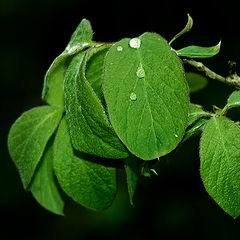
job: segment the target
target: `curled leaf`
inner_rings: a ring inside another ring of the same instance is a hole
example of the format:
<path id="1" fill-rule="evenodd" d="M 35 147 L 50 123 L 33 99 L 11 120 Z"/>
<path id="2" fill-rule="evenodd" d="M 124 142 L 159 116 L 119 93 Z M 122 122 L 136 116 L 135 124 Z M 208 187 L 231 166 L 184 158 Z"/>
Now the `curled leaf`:
<path id="1" fill-rule="evenodd" d="M 188 18 L 188 20 L 186 26 L 178 33 L 177 33 L 169 43 L 170 44 L 175 40 L 181 36 L 182 35 L 190 31 L 193 25 L 193 20 L 191 16 L 189 15 L 191 14 L 187 14 Z"/>
<path id="2" fill-rule="evenodd" d="M 212 57 L 219 53 L 221 44 L 221 41 L 218 41 L 220 42 L 216 45 L 211 47 L 204 47 L 192 45 L 178 50 L 176 50 L 177 55 L 182 57 L 193 58 L 207 58 Z"/>
<path id="3" fill-rule="evenodd" d="M 240 91 L 234 91 L 229 97 L 227 101 L 227 108 L 229 109 L 235 107 L 240 107 Z"/>

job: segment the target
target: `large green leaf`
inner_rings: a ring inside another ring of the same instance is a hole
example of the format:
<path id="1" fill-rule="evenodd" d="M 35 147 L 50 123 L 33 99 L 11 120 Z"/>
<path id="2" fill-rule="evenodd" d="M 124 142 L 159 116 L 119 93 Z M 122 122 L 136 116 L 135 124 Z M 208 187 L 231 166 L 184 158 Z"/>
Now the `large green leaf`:
<path id="1" fill-rule="evenodd" d="M 19 172 L 25 189 L 27 189 L 30 182 L 37 166 L 41 158 L 44 151 L 46 145 L 49 139 L 55 130 L 61 118 L 63 110 L 62 108 L 51 106 L 40 106 L 42 107 L 37 107 L 23 113 L 16 121 L 11 128 L 9 133 L 8 140 L 8 146 L 10 154 Z"/>
<path id="2" fill-rule="evenodd" d="M 93 32 L 89 20 L 83 19 L 80 23 L 75 31 L 72 36 L 71 39 L 63 53 L 58 56 L 53 62 L 47 72 L 45 76 L 44 85 L 42 95 L 42 99 L 46 101 L 50 105 L 64 106 L 63 80 L 68 66 L 71 60 L 72 56 L 76 54 L 89 46 L 93 44 L 92 41 Z"/>
<path id="3" fill-rule="evenodd" d="M 64 88 L 66 104 L 66 115 L 72 141 L 74 148 L 83 152 L 107 158 L 124 158 L 128 156 L 128 153 L 116 135 L 113 129 L 109 124 L 106 113 L 100 101 L 85 76 L 86 59 L 87 55 L 85 55 L 81 52 L 76 56 L 73 59 L 68 69 L 64 83 Z"/>
<path id="4" fill-rule="evenodd" d="M 182 48 L 183 49 L 176 50 L 176 53 L 179 55 L 177 56 L 192 58 L 207 58 L 212 57 L 219 53 L 220 50 L 221 40 L 216 46 L 208 47 L 195 46 L 195 45 L 190 46 Z"/>
<path id="5" fill-rule="evenodd" d="M 50 142 L 48 143 L 38 168 L 35 174 L 31 184 L 30 189 L 34 197 L 38 202 L 41 205 L 48 210 L 56 214 L 63 215 L 64 215 L 63 212 L 64 202 L 60 193 L 59 190 L 57 183 L 56 178 L 53 171 L 53 139 L 50 139 Z"/>
<path id="6" fill-rule="evenodd" d="M 174 51 L 172 51 L 169 45 L 160 35 L 153 33 L 145 33 L 138 38 L 128 39 L 130 38 L 123 39 L 112 46 L 106 56 L 103 85 L 103 90 L 111 123 L 117 134 L 122 141 L 133 154 L 142 159 L 149 160 L 163 156 L 173 150 L 182 139 L 187 123 L 187 118 L 189 102 L 188 89 L 185 79 L 181 62 Z"/>
<path id="7" fill-rule="evenodd" d="M 240 91 L 234 91 L 229 97 L 227 101 L 227 105 L 228 109 L 235 107 L 240 107 Z"/>
<path id="8" fill-rule="evenodd" d="M 63 190 L 74 200 L 84 206 L 91 209 L 96 210 L 101 210 L 106 208 L 110 206 L 115 197 L 117 189 L 116 182 L 116 169 L 111 167 L 107 167 L 100 164 L 96 163 L 86 160 L 86 156 L 84 156 L 79 153 L 74 153 L 71 143 L 70 137 L 67 130 L 67 124 L 64 117 L 58 130 L 54 145 L 54 167 L 57 178 Z"/>
<path id="9" fill-rule="evenodd" d="M 219 205 L 225 211 L 233 217 L 236 218 L 240 213 L 240 127 L 226 117 L 213 117 L 206 125 L 204 129 L 200 144 L 201 170 L 201 175 L 205 188 L 210 195 Z"/>

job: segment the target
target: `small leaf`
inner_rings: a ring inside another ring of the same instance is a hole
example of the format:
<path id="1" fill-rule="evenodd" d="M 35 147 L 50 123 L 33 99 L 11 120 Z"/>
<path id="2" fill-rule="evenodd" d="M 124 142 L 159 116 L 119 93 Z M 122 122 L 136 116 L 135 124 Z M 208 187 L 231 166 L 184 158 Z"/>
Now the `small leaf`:
<path id="1" fill-rule="evenodd" d="M 234 91 L 229 97 L 227 101 L 227 108 L 229 109 L 235 107 L 240 107 L 240 91 Z"/>
<path id="2" fill-rule="evenodd" d="M 148 162 L 146 162 L 142 165 L 141 170 L 141 174 L 145 177 L 151 177 L 151 168 L 150 170 Z"/>
<path id="3" fill-rule="evenodd" d="M 128 156 L 130 157 L 124 159 L 124 165 L 126 173 L 127 179 L 127 183 L 129 196 L 131 205 L 133 205 L 133 198 L 136 188 L 140 172 L 140 163 L 139 159 L 138 159 L 132 155 Z"/>
<path id="4" fill-rule="evenodd" d="M 42 107 L 37 107 L 23 113 L 15 122 L 12 126 L 9 133 L 8 140 L 8 144 L 9 152 L 18 170 L 25 189 L 27 189 L 30 182 L 44 151 L 46 145 L 49 139 L 55 130 L 62 116 L 63 109 L 58 107 L 50 106 L 40 106 Z"/>
<path id="5" fill-rule="evenodd" d="M 103 85 L 103 90 L 111 123 L 118 136 L 129 150 L 133 154 L 142 159 L 147 160 L 155 159 L 164 155 L 172 151 L 182 139 L 187 123 L 187 116 L 189 103 L 188 88 L 184 77 L 182 65 L 174 51 L 172 51 L 168 43 L 160 35 L 152 33 L 146 33 L 137 38 L 130 39 L 126 38 L 114 44 L 110 49 L 106 57 L 105 62 Z M 122 51 L 118 51 L 121 46 Z"/>
<path id="6" fill-rule="evenodd" d="M 60 193 L 58 187 L 55 176 L 54 177 L 53 166 L 53 139 L 50 139 L 50 142 L 48 143 L 42 158 L 41 161 L 40 165 L 36 172 L 30 187 L 30 189 L 34 197 L 38 202 L 41 205 L 48 210 L 56 214 L 63 215 L 64 215 L 63 212 L 64 202 Z"/>
<path id="7" fill-rule="evenodd" d="M 89 161 L 79 153 L 74 153 L 71 143 L 70 137 L 67 130 L 67 124 L 64 117 L 59 128 L 55 139 L 54 148 L 54 167 L 57 178 L 62 188 L 73 200 L 86 207 L 95 210 L 101 210 L 105 209 L 111 205 L 115 197 L 117 189 L 116 182 L 116 169 L 111 167 L 107 167 L 100 164 Z"/>
<path id="8" fill-rule="evenodd" d="M 110 45 L 104 45 L 97 47 L 93 47 L 87 51 L 86 62 L 86 68 L 85 73 L 87 81 L 88 81 L 99 99 L 100 99 L 101 103 L 104 104 L 104 99 L 102 89 L 103 69 L 105 57 L 110 47 Z"/>
<path id="9" fill-rule="evenodd" d="M 199 74 L 191 72 L 186 72 L 186 80 L 187 80 L 190 92 L 191 93 L 193 93 L 201 90 L 207 86 L 208 82 L 207 78 Z"/>
<path id="10" fill-rule="evenodd" d="M 113 129 L 110 125 L 104 108 L 87 80 L 85 76 L 86 58 L 87 54 L 85 57 L 82 51 L 81 53 L 74 57 L 67 72 L 64 83 L 64 88 L 66 104 L 66 115 L 71 137 L 74 148 L 82 152 L 95 155 L 106 158 L 124 158 L 128 156 L 128 152 L 117 137 Z"/>
<path id="11" fill-rule="evenodd" d="M 169 42 L 170 46 L 172 42 L 184 34 L 190 31 L 193 25 L 193 21 L 192 17 L 188 14 L 187 13 L 188 19 L 186 26 L 179 32 L 179 33 L 175 35 L 171 41 Z"/>
<path id="12" fill-rule="evenodd" d="M 211 47 L 207 47 L 193 46 L 195 45 L 190 46 L 177 50 L 176 51 L 177 55 L 182 57 L 193 58 L 207 58 L 212 57 L 219 53 L 220 49 L 221 41 L 215 46 Z"/>
<path id="13" fill-rule="evenodd" d="M 213 117 L 205 126 L 200 143 L 201 175 L 205 188 L 210 195 L 219 205 L 225 211 L 235 219 L 240 213 L 240 127 L 226 117 Z"/>
<path id="14" fill-rule="evenodd" d="M 211 114 L 207 112 L 204 111 L 202 107 L 202 106 L 195 104 L 190 104 L 189 112 L 188 117 L 188 126 L 189 126 L 195 122 L 197 120 L 202 117 L 207 117 L 211 116 Z"/>
<path id="15" fill-rule="evenodd" d="M 93 44 L 92 41 L 92 36 L 93 34 L 90 22 L 84 18 L 80 23 L 75 31 L 72 36 L 71 39 L 63 53 L 58 56 L 53 62 L 47 72 L 45 76 L 44 84 L 42 94 L 42 99 L 51 105 L 64 106 L 63 80 L 68 66 L 71 60 L 72 56 Z"/>
<path id="16" fill-rule="evenodd" d="M 192 124 L 192 125 L 187 128 L 184 136 L 183 141 L 182 139 L 183 142 L 187 140 L 191 137 L 196 134 L 203 129 L 205 125 L 208 121 L 208 119 L 199 119 Z"/>

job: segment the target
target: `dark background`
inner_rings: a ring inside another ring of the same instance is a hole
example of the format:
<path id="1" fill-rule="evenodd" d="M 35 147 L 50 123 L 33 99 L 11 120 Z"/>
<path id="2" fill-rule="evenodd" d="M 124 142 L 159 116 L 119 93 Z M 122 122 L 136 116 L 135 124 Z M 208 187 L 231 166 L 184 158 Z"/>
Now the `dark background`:
<path id="1" fill-rule="evenodd" d="M 216 45 L 221 38 L 222 46 L 219 56 L 204 61 L 211 69 L 223 75 L 228 73 L 227 60 L 233 60 L 239 63 L 240 54 L 239 11 L 238 1 L 194 1 L 190 2 L 178 1 L 144 1 L 128 0 L 105 2 L 107 1 L 67 0 L 0 0 L 0 96 L 1 104 L 0 133 L 1 144 L 0 151 L 1 155 L 0 174 L 0 239 L 12 239 L 16 233 L 17 238 L 30 239 L 90 239 L 94 237 L 98 239 L 173 239 L 177 238 L 230 239 L 238 239 L 240 235 L 239 219 L 234 220 L 220 209 L 205 191 L 199 175 L 199 167 L 198 146 L 199 136 L 183 145 L 181 150 L 174 155 L 172 159 L 164 160 L 156 166 L 159 176 L 141 180 L 136 192 L 134 209 L 129 205 L 124 173 L 120 170 L 119 192 L 113 205 L 110 209 L 103 212 L 92 212 L 72 202 L 67 204 L 65 217 L 55 216 L 39 206 L 29 193 L 24 192 L 19 176 L 8 154 L 6 141 L 8 132 L 11 125 L 21 113 L 35 106 L 42 104 L 40 97 L 44 74 L 53 60 L 65 47 L 73 31 L 84 16 L 91 21 L 95 33 L 93 38 L 98 41 L 117 41 L 124 37 L 135 37 L 146 31 L 156 32 L 169 40 L 184 26 L 187 20 L 187 13 L 190 13 L 194 20 L 193 30 L 172 44 L 177 49 L 192 44 L 207 46 Z M 191 96 L 192 102 L 202 104 L 207 110 L 211 110 L 213 104 L 222 107 L 233 88 L 209 79 L 208 88 Z M 239 110 L 229 114 L 234 119 L 239 119 Z"/>

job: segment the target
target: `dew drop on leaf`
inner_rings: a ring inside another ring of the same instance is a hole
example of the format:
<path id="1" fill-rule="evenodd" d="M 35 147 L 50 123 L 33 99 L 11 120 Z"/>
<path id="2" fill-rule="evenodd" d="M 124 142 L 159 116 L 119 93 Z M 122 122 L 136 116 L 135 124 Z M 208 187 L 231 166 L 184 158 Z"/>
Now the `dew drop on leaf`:
<path id="1" fill-rule="evenodd" d="M 142 63 L 138 68 L 136 73 L 138 78 L 144 78 L 145 76 L 145 72 L 142 66 Z"/>
<path id="2" fill-rule="evenodd" d="M 121 52 L 122 50 L 123 52 L 123 47 L 122 46 L 118 46 L 117 49 L 117 51 Z"/>
<path id="3" fill-rule="evenodd" d="M 132 101 L 136 101 L 137 97 L 136 93 L 132 92 L 130 95 L 130 100 Z"/>
<path id="4" fill-rule="evenodd" d="M 138 38 L 132 38 L 129 43 L 130 47 L 133 48 L 137 49 L 140 48 L 141 44 L 141 40 Z"/>
<path id="5" fill-rule="evenodd" d="M 175 133 L 175 137 L 178 138 L 178 135 L 176 134 Z"/>

